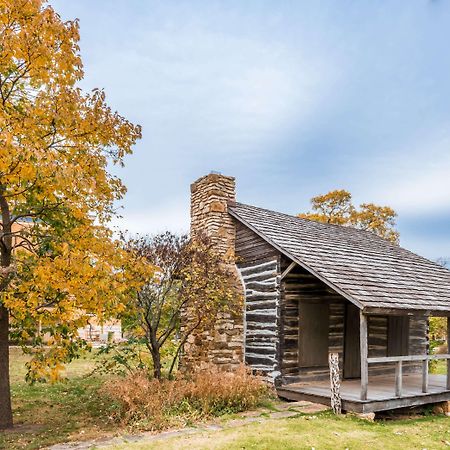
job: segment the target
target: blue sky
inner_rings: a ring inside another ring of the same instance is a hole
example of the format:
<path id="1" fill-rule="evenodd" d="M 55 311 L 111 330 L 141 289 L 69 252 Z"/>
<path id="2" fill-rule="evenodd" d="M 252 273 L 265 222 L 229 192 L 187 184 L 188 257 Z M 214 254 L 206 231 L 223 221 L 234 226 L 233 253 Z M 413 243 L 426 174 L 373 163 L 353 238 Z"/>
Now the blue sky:
<path id="1" fill-rule="evenodd" d="M 442 1 L 317 1 L 236 1 L 54 0 L 50 2 L 64 19 L 79 18 L 81 26 L 81 48 L 86 75 L 82 88 L 105 87 L 109 104 L 131 120 L 143 126 L 143 137 L 119 173 L 129 189 L 119 225 L 133 232 L 157 232 L 165 229 L 186 230 L 189 224 L 189 183 L 212 170 L 237 177 L 238 201 L 290 213 L 308 210 L 310 197 L 341 187 L 352 191 L 355 202 L 373 202 L 394 207 L 399 215 L 398 225 L 402 245 L 430 258 L 450 257 L 450 35 L 450 3 Z"/>

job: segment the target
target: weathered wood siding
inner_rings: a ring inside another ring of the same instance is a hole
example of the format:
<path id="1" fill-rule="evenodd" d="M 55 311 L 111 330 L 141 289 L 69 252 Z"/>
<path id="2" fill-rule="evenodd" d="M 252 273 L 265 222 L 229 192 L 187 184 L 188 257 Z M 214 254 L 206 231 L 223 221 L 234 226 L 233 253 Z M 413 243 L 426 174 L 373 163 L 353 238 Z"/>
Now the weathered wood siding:
<path id="1" fill-rule="evenodd" d="M 299 302 L 320 303 L 329 303 L 329 325 L 328 330 L 323 330 L 328 333 L 329 345 L 329 350 L 338 353 L 340 358 L 340 366 L 342 366 L 345 303 L 340 295 L 334 292 L 322 282 L 302 268 L 297 266 L 281 281 L 281 302 L 280 307 L 281 319 L 280 356 L 280 367 L 283 380 L 300 379 L 305 381 L 329 376 L 328 366 L 310 368 L 306 367 L 300 368 L 299 342 L 301 331 L 301 319 L 299 315 Z M 281 269 L 282 273 L 289 265 L 290 261 L 283 257 L 281 261 Z"/>
<path id="2" fill-rule="evenodd" d="M 388 356 L 388 316 L 371 315 L 369 318 L 369 357 L 381 357 Z M 409 336 L 408 355 L 422 355 L 427 353 L 428 340 L 427 337 L 427 319 L 423 316 L 411 316 L 409 319 Z M 395 369 L 395 364 L 370 364 L 371 374 L 394 373 Z M 405 362 L 403 365 L 403 372 L 418 372 L 422 368 L 421 363 L 413 362 Z"/>
<path id="3" fill-rule="evenodd" d="M 273 247 L 251 230 L 244 225 L 237 221 L 236 222 L 236 238 L 235 251 L 238 265 L 249 263 L 253 263 L 270 258 L 279 258 L 279 252 Z"/>
<path id="4" fill-rule="evenodd" d="M 279 366 L 280 318 L 279 304 L 280 258 L 278 252 L 253 232 L 237 222 L 236 237 L 236 248 L 237 266 L 241 276 L 245 291 L 244 352 L 245 362 L 255 370 L 263 373 L 273 380 L 280 375 Z"/>
<path id="5" fill-rule="evenodd" d="M 281 318 L 280 355 L 280 368 L 283 381 L 292 381 L 297 380 L 308 381 L 329 377 L 329 371 L 327 366 L 322 367 L 300 368 L 299 342 L 301 330 L 301 320 L 299 316 L 299 302 L 326 302 L 329 306 L 329 327 L 328 331 L 329 345 L 329 351 L 338 353 L 341 372 L 343 368 L 345 327 L 345 313 L 347 300 L 305 270 L 297 266 L 281 281 L 280 314 Z M 368 322 L 368 349 L 369 357 L 387 356 L 388 320 L 386 316 L 370 315 Z M 410 317 L 409 355 L 426 354 L 427 348 L 427 321 L 425 317 Z M 370 364 L 369 369 L 369 375 L 374 375 L 382 373 L 393 373 L 395 369 L 394 364 Z M 421 365 L 416 363 L 404 363 L 405 372 L 421 371 Z M 281 273 L 289 266 L 290 262 L 286 257 L 281 258 Z"/>
<path id="6" fill-rule="evenodd" d="M 330 352 L 339 353 L 339 363 L 342 373 L 343 363 L 344 335 L 345 313 L 345 303 L 340 296 L 336 296 L 330 304 L 330 317 L 329 340 Z"/>
<path id="7" fill-rule="evenodd" d="M 281 382 L 288 382 L 296 380 L 309 381 L 329 377 L 328 367 L 300 367 L 299 342 L 301 330 L 299 313 L 299 302 L 320 303 L 327 303 L 329 312 L 328 338 L 330 352 L 338 353 L 341 370 L 343 369 L 346 305 L 348 301 L 304 269 L 297 266 L 280 282 L 280 275 L 292 262 L 251 230 L 237 221 L 236 226 L 236 248 L 237 266 L 243 281 L 246 296 L 244 329 L 245 339 L 245 360 L 248 365 L 274 379 L 281 375 Z M 368 322 L 368 357 L 387 356 L 388 320 L 386 316 L 370 315 Z M 427 349 L 427 320 L 423 317 L 410 317 L 409 354 L 425 354 Z M 394 365 L 369 365 L 369 375 L 394 372 Z M 404 371 L 420 371 L 420 363 L 404 363 Z"/>

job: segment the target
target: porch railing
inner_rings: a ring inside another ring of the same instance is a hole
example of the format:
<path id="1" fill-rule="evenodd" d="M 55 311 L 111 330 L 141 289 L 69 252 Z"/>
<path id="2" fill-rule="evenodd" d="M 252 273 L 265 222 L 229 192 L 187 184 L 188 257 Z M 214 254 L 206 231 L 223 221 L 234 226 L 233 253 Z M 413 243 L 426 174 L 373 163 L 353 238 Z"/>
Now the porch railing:
<path id="1" fill-rule="evenodd" d="M 447 360 L 447 367 L 446 390 L 450 390 L 450 316 L 447 316 L 447 354 L 433 355 L 416 355 L 400 356 L 380 357 L 368 358 L 368 323 L 367 316 L 361 309 L 360 314 L 360 352 L 361 374 L 361 392 L 360 396 L 361 400 L 367 400 L 369 373 L 368 374 L 369 364 L 376 363 L 396 363 L 395 378 L 395 393 L 397 397 L 402 397 L 402 370 L 403 362 L 412 361 L 422 361 L 422 392 L 428 393 L 428 364 L 430 360 L 441 359 Z"/>
<path id="2" fill-rule="evenodd" d="M 395 372 L 395 393 L 396 397 L 402 397 L 402 383 L 403 379 L 402 375 L 403 369 L 403 362 L 422 362 L 422 392 L 427 393 L 429 389 L 429 360 L 447 360 L 446 390 L 450 390 L 450 354 L 437 354 L 435 355 L 414 355 L 402 356 L 380 357 L 371 357 L 367 358 L 367 364 L 380 363 L 396 363 Z M 362 386 L 362 392 L 367 392 L 367 386 Z"/>

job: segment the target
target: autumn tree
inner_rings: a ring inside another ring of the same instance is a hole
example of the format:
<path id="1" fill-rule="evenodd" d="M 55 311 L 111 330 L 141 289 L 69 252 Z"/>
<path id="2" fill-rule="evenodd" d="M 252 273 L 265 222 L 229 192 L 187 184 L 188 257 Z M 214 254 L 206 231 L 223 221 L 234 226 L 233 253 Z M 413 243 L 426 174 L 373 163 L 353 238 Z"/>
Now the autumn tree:
<path id="1" fill-rule="evenodd" d="M 381 237 L 397 244 L 399 239 L 399 233 L 395 230 L 397 214 L 393 209 L 387 206 L 379 206 L 372 203 L 363 203 L 358 208 L 353 205 L 351 193 L 345 190 L 335 190 L 325 194 L 311 198 L 311 212 L 299 214 L 300 217 L 320 222 L 354 227 L 355 228 L 372 232 Z"/>
<path id="2" fill-rule="evenodd" d="M 448 341 L 449 336 L 447 336 L 447 317 L 439 317 L 433 316 L 429 318 L 429 325 L 430 347 L 432 351 L 434 348 L 446 341 Z M 448 268 L 449 266 L 449 258 L 440 257 L 435 262 L 443 267 Z"/>
<path id="3" fill-rule="evenodd" d="M 33 344 L 32 358 L 29 364 L 29 379 L 34 380 L 56 375 L 62 363 L 70 360 L 82 344 L 77 338 L 76 328 L 85 324 L 88 314 L 94 313 L 101 319 L 116 314 L 125 308 L 124 300 L 133 284 L 126 269 L 130 264 L 129 254 L 112 237 L 107 225 L 114 213 L 114 203 L 124 195 L 125 189 L 120 180 L 106 171 L 109 164 L 121 164 L 140 135 L 140 127 L 134 125 L 107 106 L 104 92 L 99 90 L 84 94 L 76 84 L 83 78 L 83 69 L 79 51 L 79 26 L 77 20 L 64 22 L 45 0 L 1 0 L 0 8 L 0 255 L 0 428 L 10 427 L 12 423 L 8 366 L 9 361 L 8 338 L 11 325 L 17 339 Z M 44 347 L 43 335 L 48 335 L 48 347 Z"/>
<path id="4" fill-rule="evenodd" d="M 142 330 L 146 345 L 152 357 L 154 377 L 160 379 L 162 375 L 161 354 L 164 347 L 176 337 L 176 343 L 167 375 L 172 374 L 183 346 L 191 334 L 212 326 L 221 312 L 233 312 L 239 307 L 236 294 L 233 287 L 233 275 L 215 251 L 212 243 L 206 236 L 198 235 L 192 240 L 186 235 L 180 236 L 167 232 L 153 237 L 138 237 L 129 241 L 128 245 L 137 257 L 144 258 L 155 268 L 155 276 L 147 281 L 136 297 L 134 311 L 138 326 Z M 183 327 L 181 323 L 182 314 L 189 316 L 189 320 L 183 320 Z"/>

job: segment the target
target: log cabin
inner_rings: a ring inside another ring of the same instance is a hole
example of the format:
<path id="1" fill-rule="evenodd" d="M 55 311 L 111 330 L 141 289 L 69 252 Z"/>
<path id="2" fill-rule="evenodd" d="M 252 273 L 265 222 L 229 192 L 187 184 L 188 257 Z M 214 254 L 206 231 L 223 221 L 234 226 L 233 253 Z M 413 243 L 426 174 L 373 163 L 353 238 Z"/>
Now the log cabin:
<path id="1" fill-rule="evenodd" d="M 450 400 L 450 352 L 432 356 L 429 351 L 428 328 L 429 316 L 445 316 L 450 329 L 450 271 L 439 265 L 371 233 L 349 227 L 320 223 L 265 209 L 235 202 L 235 178 L 213 173 L 201 178 L 191 185 L 191 233 L 206 232 L 228 262 L 231 258 L 244 301 L 242 315 L 222 317 L 208 335 L 197 336 L 189 340 L 184 351 L 184 361 L 200 365 L 206 361 L 230 369 L 243 362 L 275 384 L 279 397 L 331 404 L 329 354 L 337 355 L 339 363 L 340 393 L 343 410 L 365 413 L 435 403 Z M 432 359 L 446 360 L 447 375 L 429 374 L 429 364 Z M 207 351 L 200 352 L 207 342 L 209 346 Z"/>

